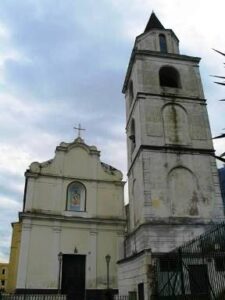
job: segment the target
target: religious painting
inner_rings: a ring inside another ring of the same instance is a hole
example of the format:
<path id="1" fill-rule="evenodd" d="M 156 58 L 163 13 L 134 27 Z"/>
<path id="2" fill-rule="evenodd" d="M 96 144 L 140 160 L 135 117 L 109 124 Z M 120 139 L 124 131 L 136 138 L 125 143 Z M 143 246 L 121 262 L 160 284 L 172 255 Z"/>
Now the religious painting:
<path id="1" fill-rule="evenodd" d="M 84 185 L 79 182 L 73 182 L 69 185 L 67 195 L 67 210 L 76 211 L 84 211 L 85 209 L 85 189 Z"/>

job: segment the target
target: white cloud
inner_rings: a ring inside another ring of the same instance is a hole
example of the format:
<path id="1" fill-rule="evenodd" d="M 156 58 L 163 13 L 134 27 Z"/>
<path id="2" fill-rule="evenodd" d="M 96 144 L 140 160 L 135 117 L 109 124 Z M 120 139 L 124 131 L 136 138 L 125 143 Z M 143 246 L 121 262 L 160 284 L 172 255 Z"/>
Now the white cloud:
<path id="1" fill-rule="evenodd" d="M 29 161 L 31 160 L 31 154 L 25 152 L 18 147 L 16 149 L 14 145 L 6 144 L 0 144 L 0 158 L 1 156 L 0 165 L 1 171 L 8 171 L 12 173 L 13 174 L 20 174 L 21 170 L 25 170 Z"/>
<path id="2" fill-rule="evenodd" d="M 8 209 L 14 211 L 19 211 L 17 210 L 21 209 L 21 205 L 16 201 L 10 198 L 2 197 L 0 195 L 0 209 L 3 210 Z"/>

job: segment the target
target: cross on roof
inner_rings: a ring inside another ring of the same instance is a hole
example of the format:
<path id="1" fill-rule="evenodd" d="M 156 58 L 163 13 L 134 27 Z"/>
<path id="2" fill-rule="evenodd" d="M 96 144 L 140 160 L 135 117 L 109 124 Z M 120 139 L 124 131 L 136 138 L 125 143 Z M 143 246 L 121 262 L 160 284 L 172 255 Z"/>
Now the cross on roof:
<path id="1" fill-rule="evenodd" d="M 78 137 L 81 137 L 81 131 L 84 130 L 82 131 L 87 130 L 82 128 L 81 129 L 81 124 L 78 124 L 78 127 L 74 127 L 75 130 L 78 130 Z"/>

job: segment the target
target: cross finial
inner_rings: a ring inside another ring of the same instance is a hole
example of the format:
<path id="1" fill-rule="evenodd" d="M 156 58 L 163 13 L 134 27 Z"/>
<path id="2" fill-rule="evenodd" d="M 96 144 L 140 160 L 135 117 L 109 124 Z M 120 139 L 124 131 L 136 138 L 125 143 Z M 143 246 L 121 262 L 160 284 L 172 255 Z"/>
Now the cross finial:
<path id="1" fill-rule="evenodd" d="M 81 128 L 81 124 L 78 124 L 78 127 L 74 127 L 75 130 L 78 130 L 78 137 L 81 137 L 81 133 L 82 129 L 83 131 L 86 129 Z"/>

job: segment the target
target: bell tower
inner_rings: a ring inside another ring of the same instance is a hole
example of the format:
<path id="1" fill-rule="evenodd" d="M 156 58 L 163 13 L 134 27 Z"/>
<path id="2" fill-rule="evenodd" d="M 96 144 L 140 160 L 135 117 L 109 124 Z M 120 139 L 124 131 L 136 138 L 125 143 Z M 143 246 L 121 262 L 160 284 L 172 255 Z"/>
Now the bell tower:
<path id="1" fill-rule="evenodd" d="M 211 156 L 214 152 L 206 106 L 199 70 L 200 58 L 179 54 L 179 41 L 172 29 L 165 29 L 153 12 L 144 32 L 136 38 L 123 87 L 126 103 L 126 121 L 128 164 L 129 201 L 129 221 L 128 236 L 126 240 L 126 257 L 150 248 L 154 252 L 164 252 L 176 247 L 204 232 L 213 223 L 219 222 L 224 218 L 222 202 L 215 159 Z"/>

